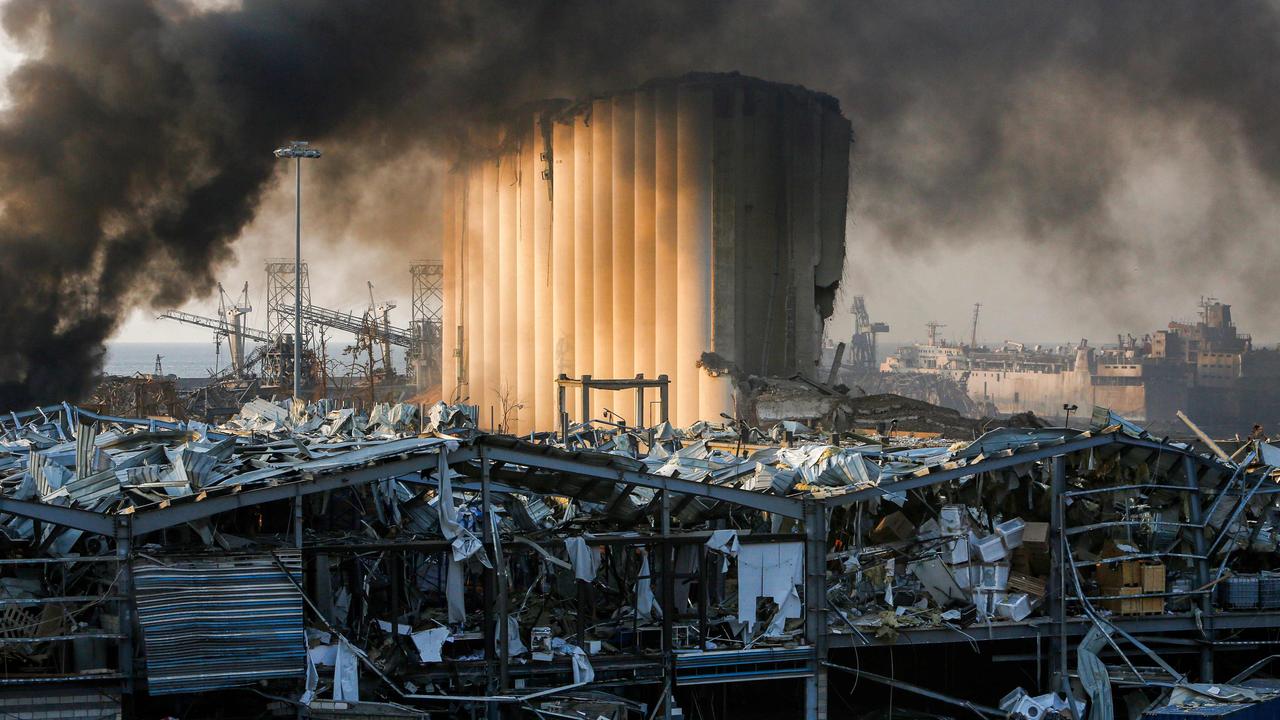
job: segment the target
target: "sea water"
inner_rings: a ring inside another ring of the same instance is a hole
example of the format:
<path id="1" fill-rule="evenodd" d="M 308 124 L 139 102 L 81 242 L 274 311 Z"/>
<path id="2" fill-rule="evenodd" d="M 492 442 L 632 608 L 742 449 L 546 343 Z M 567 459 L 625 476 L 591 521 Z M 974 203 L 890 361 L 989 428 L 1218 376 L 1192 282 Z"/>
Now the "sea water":
<path id="1" fill-rule="evenodd" d="M 213 371 L 225 369 L 229 364 L 229 354 L 226 344 L 222 345 L 220 353 L 216 351 L 213 343 L 118 342 L 108 343 L 104 369 L 104 373 L 112 375 L 129 375 L 155 372 L 157 355 L 159 355 L 162 372 L 186 378 L 208 377 Z M 330 372 L 336 375 L 349 374 L 351 366 L 351 356 L 343 354 L 344 342 L 331 342 L 327 348 Z M 392 347 L 392 361 L 399 373 L 404 371 L 404 348 Z M 375 361 L 381 362 L 381 350 L 374 350 Z M 246 356 L 254 349 L 252 344 L 246 350 Z"/>

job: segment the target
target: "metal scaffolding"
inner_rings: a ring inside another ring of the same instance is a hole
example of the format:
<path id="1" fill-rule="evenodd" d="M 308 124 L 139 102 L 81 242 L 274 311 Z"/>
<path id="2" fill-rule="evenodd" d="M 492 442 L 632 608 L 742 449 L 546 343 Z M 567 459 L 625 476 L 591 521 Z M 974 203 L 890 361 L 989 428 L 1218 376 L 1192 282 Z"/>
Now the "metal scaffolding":
<path id="1" fill-rule="evenodd" d="M 295 270 L 294 260 L 278 259 L 269 259 L 265 265 L 267 280 L 267 334 L 275 341 L 266 354 L 262 375 L 269 381 L 280 383 L 293 376 L 293 363 Z M 301 304 L 304 311 L 311 307 L 308 263 L 302 262 L 300 268 L 300 280 Z M 312 327 L 305 322 L 301 332 L 303 351 L 312 345 Z M 313 369 L 307 369 L 313 363 L 304 357 L 303 375 L 309 375 Z"/>
<path id="2" fill-rule="evenodd" d="M 443 300 L 443 263 L 438 260 L 418 261 L 411 266 L 412 288 L 411 319 L 415 322 L 419 320 L 425 320 L 434 324 L 439 328 L 442 322 Z"/>
<path id="3" fill-rule="evenodd" d="M 411 318 L 411 331 L 417 339 L 407 356 L 407 364 L 415 378 L 417 387 L 422 391 L 440 384 L 441 368 L 443 305 L 443 263 L 437 259 L 414 262 L 410 267 L 412 282 Z"/>
<path id="4" fill-rule="evenodd" d="M 273 337 L 292 334 L 294 327 L 294 264 L 293 260 L 271 259 L 264 264 L 267 277 L 267 333 Z M 311 306 L 308 263 L 304 262 L 301 265 L 301 300 L 304 309 Z M 303 325 L 303 345 L 309 345 L 311 341 L 310 326 Z"/>

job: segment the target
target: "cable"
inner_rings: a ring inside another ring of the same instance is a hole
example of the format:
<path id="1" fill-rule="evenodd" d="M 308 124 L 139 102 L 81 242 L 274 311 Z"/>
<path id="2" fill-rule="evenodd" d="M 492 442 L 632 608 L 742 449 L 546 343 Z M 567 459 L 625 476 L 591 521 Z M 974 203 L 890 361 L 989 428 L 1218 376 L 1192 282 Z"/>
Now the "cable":
<path id="1" fill-rule="evenodd" d="M 894 664 L 894 648 L 890 645 L 889 651 L 890 678 L 896 681 L 896 672 Z M 890 685 L 889 696 L 889 717 L 893 718 L 894 691 L 895 689 L 893 685 Z"/>

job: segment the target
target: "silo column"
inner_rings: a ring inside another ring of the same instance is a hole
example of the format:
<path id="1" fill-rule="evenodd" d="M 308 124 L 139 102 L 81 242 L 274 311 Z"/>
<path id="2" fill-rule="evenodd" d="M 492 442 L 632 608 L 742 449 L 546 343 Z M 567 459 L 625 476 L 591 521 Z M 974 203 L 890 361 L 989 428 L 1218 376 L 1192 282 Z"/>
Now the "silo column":
<path id="1" fill-rule="evenodd" d="M 613 371 L 613 294 L 612 195 L 613 191 L 612 138 L 612 101 L 607 99 L 593 101 L 591 127 L 592 151 L 592 165 L 594 273 L 593 302 L 594 332 L 594 353 L 590 369 L 583 372 L 601 378 L 611 378 Z"/>

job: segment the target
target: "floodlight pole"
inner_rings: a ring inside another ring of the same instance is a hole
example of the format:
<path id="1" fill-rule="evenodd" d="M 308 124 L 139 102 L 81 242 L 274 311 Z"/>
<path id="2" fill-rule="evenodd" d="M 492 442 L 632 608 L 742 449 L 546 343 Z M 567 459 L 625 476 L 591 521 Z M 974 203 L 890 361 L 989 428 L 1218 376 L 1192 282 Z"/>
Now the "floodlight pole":
<path id="1" fill-rule="evenodd" d="M 300 228 L 301 196 L 301 155 L 295 155 L 295 177 L 296 181 L 295 204 L 295 280 L 294 289 L 295 301 L 294 316 L 295 324 L 293 350 L 293 398 L 297 401 L 301 396 L 300 387 L 301 355 L 300 351 L 301 341 L 301 251 Z"/>
<path id="2" fill-rule="evenodd" d="M 302 141 L 293 141 L 288 148 L 279 148 L 273 152 L 277 158 L 295 158 L 295 277 L 294 292 L 295 298 L 294 319 L 295 323 L 293 349 L 293 398 L 301 399 L 300 377 L 301 367 L 301 244 L 300 230 L 301 226 L 301 158 L 318 158 L 322 155 L 319 149 L 309 147 L 309 143 Z"/>

